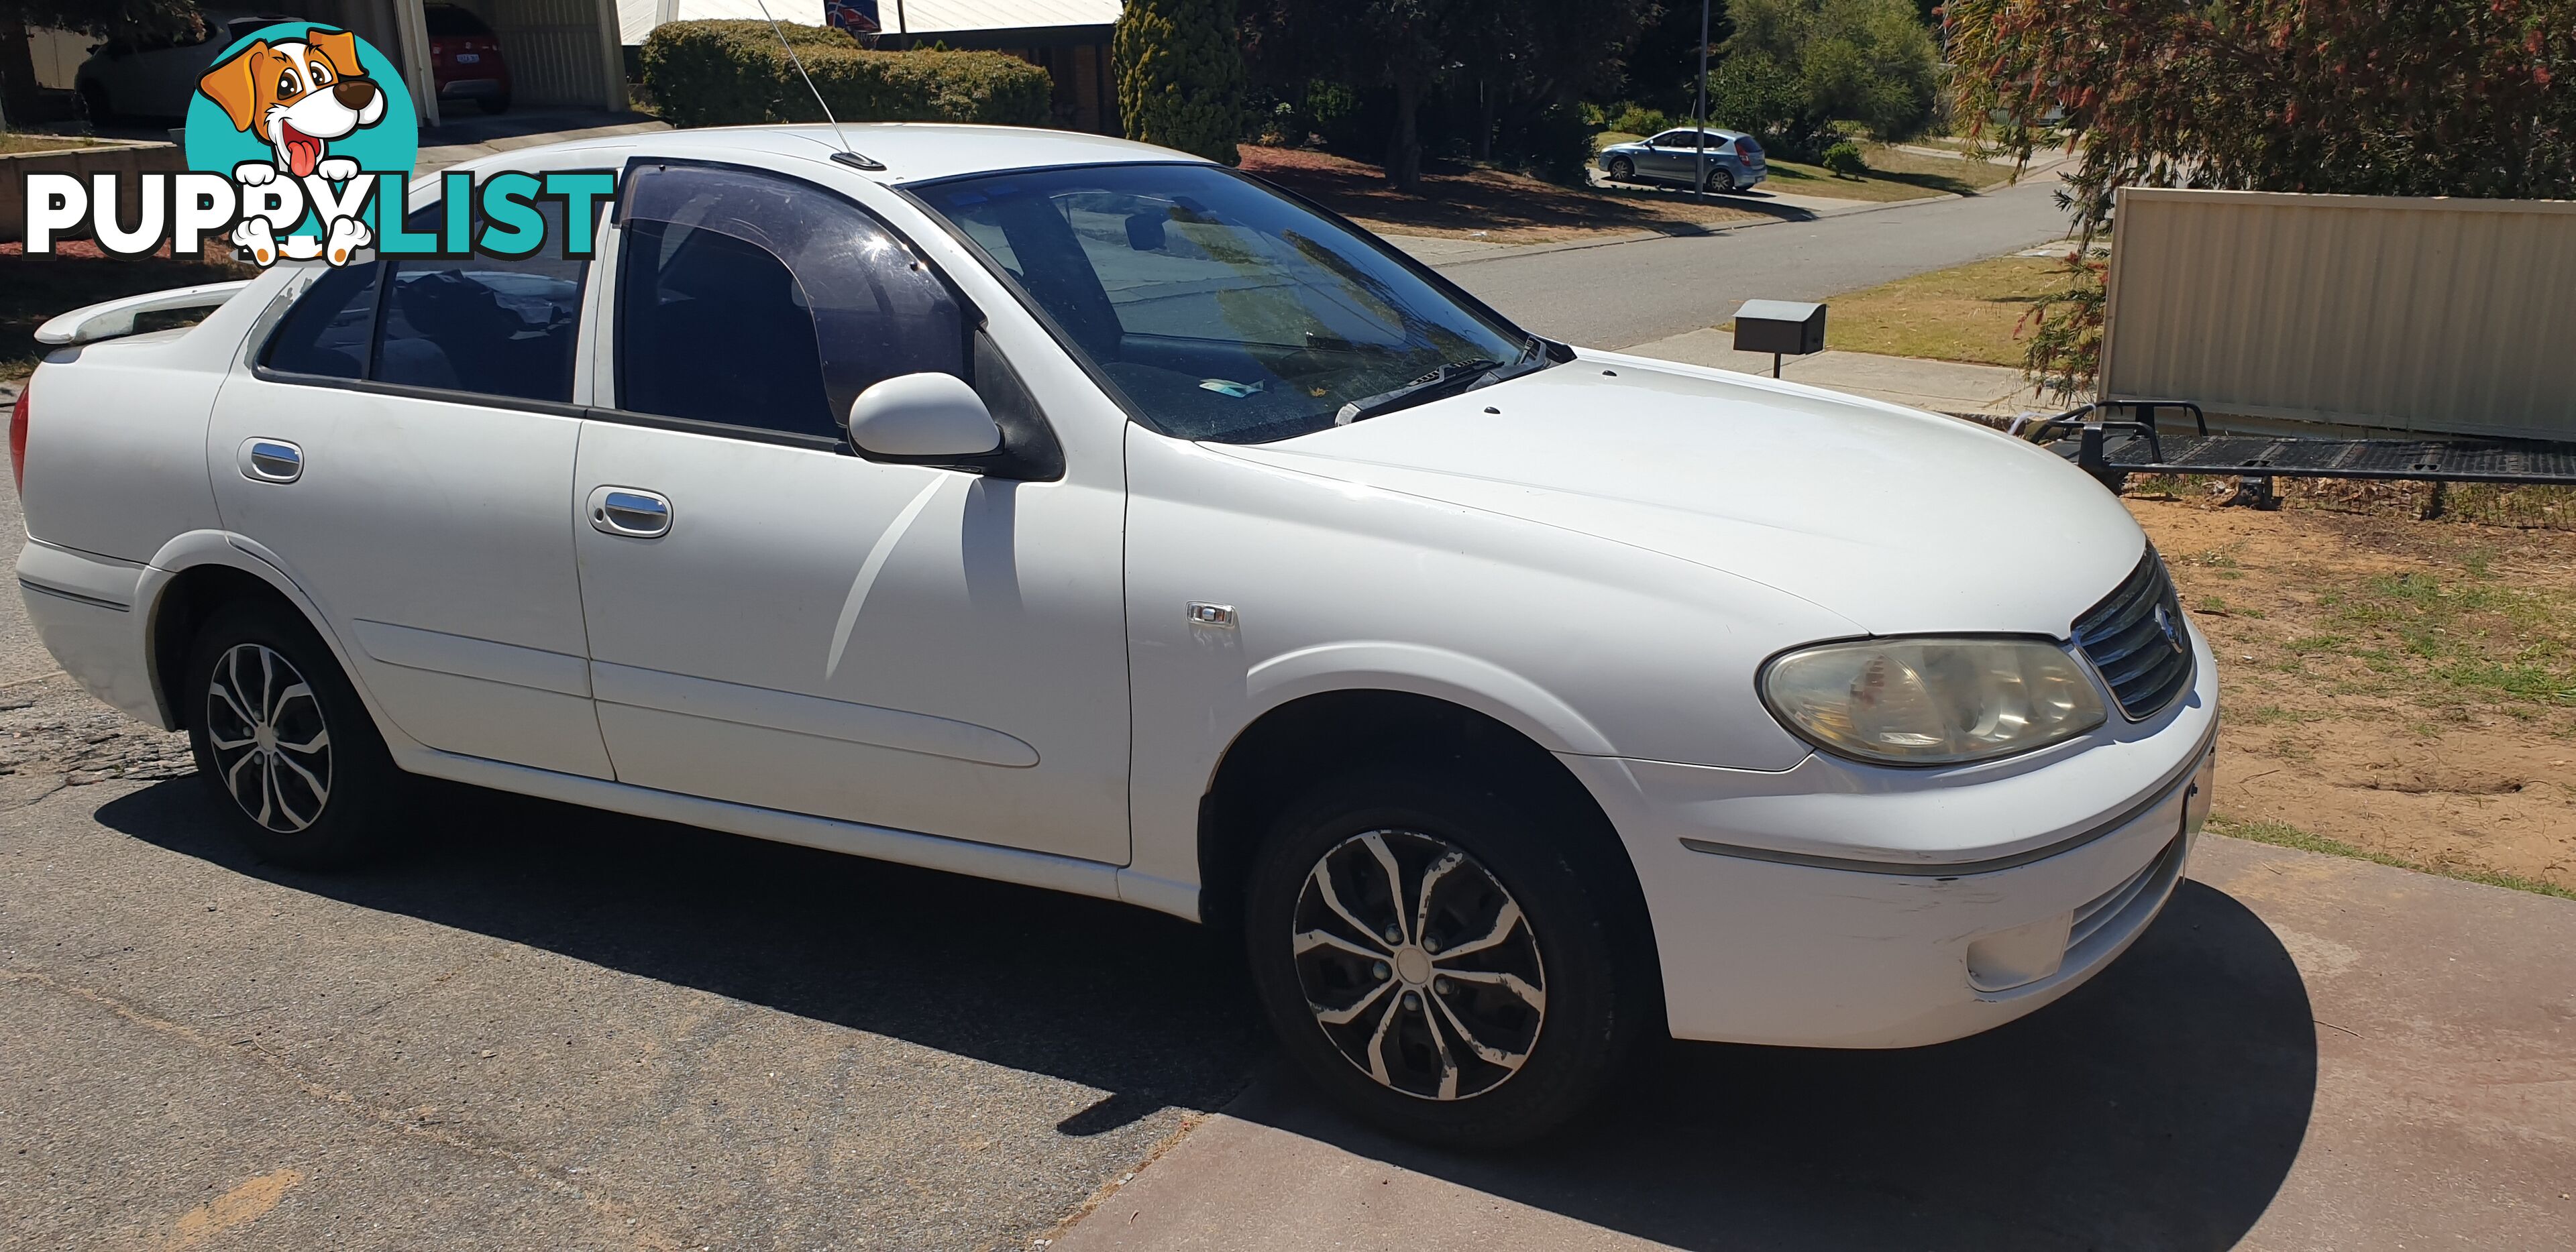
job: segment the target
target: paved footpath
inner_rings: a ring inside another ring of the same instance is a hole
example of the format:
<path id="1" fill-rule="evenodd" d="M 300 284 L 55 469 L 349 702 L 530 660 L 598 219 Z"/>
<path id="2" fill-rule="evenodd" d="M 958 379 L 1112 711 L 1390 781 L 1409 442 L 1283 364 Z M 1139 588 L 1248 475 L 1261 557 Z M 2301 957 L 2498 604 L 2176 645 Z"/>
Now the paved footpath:
<path id="1" fill-rule="evenodd" d="M 2213 837 L 2196 850 L 2190 881 L 2141 944 L 2095 982 L 2048 1010 L 1986 1036 L 1912 1052 L 1856 1053 L 1674 1045 L 1605 1124 L 1523 1153 L 1481 1159 L 1428 1152 L 1383 1139 L 1316 1110 L 1285 1080 L 1269 1079 L 1202 1126 L 1068 1231 L 1052 1252 L 1154 1249 L 1608 1250 L 1646 1248 L 2527 1249 L 2576 1247 L 2576 1243 L 2576 903 Z"/>

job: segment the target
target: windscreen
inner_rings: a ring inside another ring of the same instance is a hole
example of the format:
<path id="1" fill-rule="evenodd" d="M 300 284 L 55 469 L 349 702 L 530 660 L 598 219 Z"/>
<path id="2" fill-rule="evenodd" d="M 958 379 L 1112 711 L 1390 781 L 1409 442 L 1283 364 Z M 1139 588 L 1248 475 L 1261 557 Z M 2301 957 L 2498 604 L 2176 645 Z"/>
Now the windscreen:
<path id="1" fill-rule="evenodd" d="M 1395 389 L 1445 366 L 1521 361 L 1530 350 L 1530 337 L 1476 310 L 1342 225 L 1239 175 L 1210 165 L 1159 164 L 1085 167 L 978 176 L 911 188 L 912 193 L 974 242 L 993 265 L 1050 319 L 1069 349 L 1085 356 L 1147 426 L 1174 437 L 1244 443 L 1269 441 L 1328 428 L 1343 405 Z"/>

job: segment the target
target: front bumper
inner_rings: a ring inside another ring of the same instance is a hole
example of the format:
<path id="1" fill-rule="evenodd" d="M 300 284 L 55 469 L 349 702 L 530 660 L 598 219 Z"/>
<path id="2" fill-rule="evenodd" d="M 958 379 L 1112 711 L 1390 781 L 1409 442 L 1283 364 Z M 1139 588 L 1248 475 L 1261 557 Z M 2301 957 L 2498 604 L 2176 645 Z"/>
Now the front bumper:
<path id="1" fill-rule="evenodd" d="M 2109 964 L 2143 933 L 2175 889 L 2208 802 L 2217 727 L 2215 661 L 2194 631 L 2200 662 L 2194 690 L 2149 723 L 2107 727 L 2092 744 L 1955 773 L 1875 770 L 1817 757 L 1779 774 L 1603 758 L 1564 758 L 1606 807 L 1637 869 L 1658 944 L 1671 1031 L 1680 1038 L 1803 1046 L 1885 1048 L 1937 1043 L 1999 1026 L 2053 1002 Z"/>

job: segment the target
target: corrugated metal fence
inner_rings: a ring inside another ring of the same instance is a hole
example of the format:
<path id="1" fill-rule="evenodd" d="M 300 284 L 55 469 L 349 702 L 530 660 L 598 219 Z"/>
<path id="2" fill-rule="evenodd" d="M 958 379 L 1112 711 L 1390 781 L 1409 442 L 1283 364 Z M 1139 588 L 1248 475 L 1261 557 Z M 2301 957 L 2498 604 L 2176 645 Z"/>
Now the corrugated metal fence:
<path id="1" fill-rule="evenodd" d="M 625 107 L 623 76 L 616 50 L 616 7 L 596 0 L 486 0 L 486 12 L 501 41 L 514 83 L 516 101 L 526 105 L 620 109 Z"/>
<path id="2" fill-rule="evenodd" d="M 2128 188 L 2118 192 L 2100 386 L 2105 399 L 2175 398 L 2199 401 L 2211 414 L 2429 432 L 2576 440 L 2576 202 L 2404 198 Z"/>

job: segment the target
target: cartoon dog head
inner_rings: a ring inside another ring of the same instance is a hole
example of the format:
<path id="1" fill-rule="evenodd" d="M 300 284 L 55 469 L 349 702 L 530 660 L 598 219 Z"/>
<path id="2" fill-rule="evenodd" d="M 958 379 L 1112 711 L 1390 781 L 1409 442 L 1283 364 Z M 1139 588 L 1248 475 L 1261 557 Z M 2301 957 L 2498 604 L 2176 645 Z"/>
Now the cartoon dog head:
<path id="1" fill-rule="evenodd" d="M 237 130 L 257 133 L 278 154 L 277 166 L 299 178 L 313 173 L 325 155 L 327 143 L 381 120 L 386 107 L 385 93 L 360 65 L 353 34 L 314 28 L 302 40 L 258 41 L 209 69 L 198 84 L 203 93 L 223 108 Z"/>

